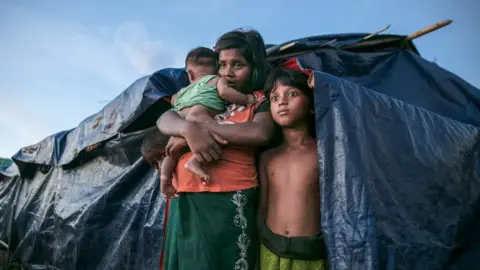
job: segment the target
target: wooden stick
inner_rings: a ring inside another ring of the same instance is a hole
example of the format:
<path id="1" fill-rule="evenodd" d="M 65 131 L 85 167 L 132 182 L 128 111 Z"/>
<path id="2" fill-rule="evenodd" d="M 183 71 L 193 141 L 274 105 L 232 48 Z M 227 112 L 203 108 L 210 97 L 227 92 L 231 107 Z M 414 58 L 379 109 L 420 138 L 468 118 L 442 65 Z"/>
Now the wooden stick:
<path id="1" fill-rule="evenodd" d="M 417 31 L 409 35 L 405 38 L 405 42 L 407 42 L 416 38 L 420 37 L 433 31 L 437 30 L 446 26 L 453 22 L 453 20 L 444 20 L 434 24 Z"/>
<path id="2" fill-rule="evenodd" d="M 289 48 L 297 44 L 297 41 L 293 41 L 295 42 L 292 42 L 288 44 L 284 45 L 282 47 L 281 46 L 277 52 L 280 52 Z"/>
<path id="3" fill-rule="evenodd" d="M 375 36 L 385 31 L 390 28 L 391 25 L 387 25 L 387 26 L 380 30 L 365 37 L 362 39 L 365 40 L 370 39 L 370 38 Z"/>
<path id="4" fill-rule="evenodd" d="M 267 49 L 266 50 L 267 55 L 270 55 L 275 53 L 279 50 L 284 47 L 290 47 L 289 45 L 293 43 L 295 43 L 292 45 L 295 45 L 297 41 L 292 41 L 294 42 L 286 42 L 276 45 L 273 46 Z"/>
<path id="5" fill-rule="evenodd" d="M 353 44 L 344 45 L 341 49 L 348 49 L 357 47 L 366 45 L 365 44 L 364 41 L 365 41 L 385 31 L 390 28 L 391 25 L 387 25 L 387 26 L 376 32 L 368 35 L 364 37 L 361 41 Z"/>

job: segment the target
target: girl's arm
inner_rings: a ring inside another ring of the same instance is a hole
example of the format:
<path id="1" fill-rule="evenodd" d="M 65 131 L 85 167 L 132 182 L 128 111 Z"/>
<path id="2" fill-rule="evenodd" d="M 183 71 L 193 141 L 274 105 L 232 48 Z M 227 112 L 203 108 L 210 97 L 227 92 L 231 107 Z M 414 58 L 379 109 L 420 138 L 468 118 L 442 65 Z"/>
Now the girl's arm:
<path id="1" fill-rule="evenodd" d="M 265 146 L 270 140 L 273 134 L 274 126 L 270 112 L 262 112 L 255 114 L 252 121 L 231 125 L 223 125 L 216 123 L 197 124 L 197 123 L 187 121 L 175 112 L 170 110 L 162 114 L 162 115 L 157 121 L 157 126 L 162 133 L 166 135 L 185 138 L 187 141 L 195 139 L 198 137 L 203 137 L 206 133 L 204 129 L 208 129 L 212 133 L 217 135 L 230 143 L 247 146 Z"/>
<path id="2" fill-rule="evenodd" d="M 252 146 L 262 146 L 267 145 L 273 135 L 274 127 L 272 118 L 270 112 L 263 112 L 255 114 L 253 120 L 245 123 L 230 125 L 222 125 L 215 123 L 210 123 L 202 125 L 187 121 L 182 118 L 175 112 L 170 110 L 164 113 L 157 121 L 157 125 L 159 129 L 163 134 L 171 136 L 184 137 L 193 153 L 201 162 L 203 160 L 207 162 L 218 159 L 221 153 L 221 149 L 220 144 L 232 143 L 237 145 Z"/>
<path id="3" fill-rule="evenodd" d="M 221 77 L 218 77 L 217 84 L 216 83 L 218 93 L 221 99 L 225 100 L 231 103 L 245 106 L 252 105 L 256 103 L 255 97 L 252 95 L 247 95 L 240 92 L 228 85 L 228 81 Z"/>
<path id="4" fill-rule="evenodd" d="M 267 145 L 272 137 L 274 130 L 273 120 L 270 112 L 261 112 L 255 114 L 252 121 L 249 121 L 245 123 L 231 124 L 206 123 L 203 125 L 211 131 L 218 134 L 230 143 L 245 146 L 263 146 Z"/>

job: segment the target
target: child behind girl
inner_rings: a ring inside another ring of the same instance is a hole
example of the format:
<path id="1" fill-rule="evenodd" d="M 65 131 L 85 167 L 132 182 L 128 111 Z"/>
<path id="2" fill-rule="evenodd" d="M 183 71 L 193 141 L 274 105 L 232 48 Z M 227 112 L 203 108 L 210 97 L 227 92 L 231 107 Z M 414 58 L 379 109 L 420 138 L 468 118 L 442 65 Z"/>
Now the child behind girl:
<path id="1" fill-rule="evenodd" d="M 265 89 L 270 101 L 270 107 L 273 120 L 281 127 L 283 134 L 283 143 L 278 147 L 264 152 L 260 159 L 260 205 L 258 215 L 259 229 L 261 242 L 260 259 L 260 270 L 317 269 L 326 269 L 326 249 L 321 231 L 320 218 L 320 199 L 319 176 L 316 141 L 313 135 L 314 131 L 311 127 L 314 120 L 313 113 L 313 90 L 308 87 L 308 76 L 300 71 L 283 69 L 279 68 L 272 72 L 266 82 Z"/>

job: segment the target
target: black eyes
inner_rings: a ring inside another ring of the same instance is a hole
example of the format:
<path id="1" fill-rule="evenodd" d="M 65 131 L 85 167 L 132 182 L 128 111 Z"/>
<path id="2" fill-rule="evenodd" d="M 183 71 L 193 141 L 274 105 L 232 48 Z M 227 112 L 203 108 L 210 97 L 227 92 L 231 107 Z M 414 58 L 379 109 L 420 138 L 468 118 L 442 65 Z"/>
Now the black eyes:
<path id="1" fill-rule="evenodd" d="M 291 91 L 287 93 L 287 95 L 290 99 L 291 98 L 298 96 L 298 92 L 297 94 L 295 91 Z M 279 100 L 279 96 L 271 96 L 270 99 L 273 102 L 277 102 Z"/>
<path id="2" fill-rule="evenodd" d="M 244 65 L 242 63 L 236 62 L 232 64 L 233 68 L 238 69 L 242 68 Z M 225 68 L 226 67 L 226 63 L 219 63 L 219 67 L 221 68 Z"/>

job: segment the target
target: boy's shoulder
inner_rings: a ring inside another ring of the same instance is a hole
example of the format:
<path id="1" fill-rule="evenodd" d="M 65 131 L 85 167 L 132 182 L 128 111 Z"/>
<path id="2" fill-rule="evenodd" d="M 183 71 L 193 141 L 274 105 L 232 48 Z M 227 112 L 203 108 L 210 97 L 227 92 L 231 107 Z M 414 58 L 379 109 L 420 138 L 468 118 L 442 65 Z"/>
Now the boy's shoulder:
<path id="1" fill-rule="evenodd" d="M 264 164 L 268 163 L 273 157 L 279 154 L 281 154 L 281 148 L 279 147 L 275 147 L 277 148 L 272 148 L 265 151 L 260 155 L 260 161 Z"/>

